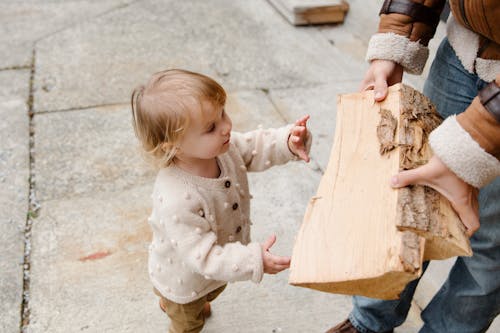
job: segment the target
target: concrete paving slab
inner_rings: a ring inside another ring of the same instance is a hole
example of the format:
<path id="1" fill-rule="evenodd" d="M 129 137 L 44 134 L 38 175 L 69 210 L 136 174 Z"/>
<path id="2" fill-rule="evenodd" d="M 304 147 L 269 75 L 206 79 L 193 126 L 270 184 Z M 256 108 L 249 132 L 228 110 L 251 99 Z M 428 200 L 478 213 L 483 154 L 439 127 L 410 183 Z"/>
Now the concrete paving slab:
<path id="1" fill-rule="evenodd" d="M 31 64 L 32 55 L 33 51 L 33 46 L 32 42 L 20 43 L 16 41 L 6 41 L 1 43 L 3 46 L 0 50 L 0 70 L 9 69 L 13 69 L 28 68 Z"/>
<path id="2" fill-rule="evenodd" d="M 331 43 L 341 51 L 344 57 L 348 57 L 354 61 L 366 64 L 365 58 L 366 50 L 371 35 L 377 31 L 379 18 L 378 13 L 384 0 L 367 1 L 359 0 L 349 0 L 349 10 L 345 19 L 342 24 L 320 26 L 319 29 Z M 364 70 L 360 69 L 360 74 L 364 75 Z"/>
<path id="3" fill-rule="evenodd" d="M 40 201 L 87 195 L 95 191 L 118 191 L 147 182 L 154 176 L 154 172 L 141 156 L 139 147 L 132 128 L 130 106 L 120 105 L 84 110 L 37 114 L 34 119 L 35 129 L 37 196 Z M 269 127 L 278 127 L 285 124 L 284 120 L 276 111 L 264 92 L 259 90 L 235 92 L 229 95 L 227 109 L 234 122 L 234 130 L 246 131 L 257 128 L 259 124 Z"/>
<path id="4" fill-rule="evenodd" d="M 91 197 L 45 201 L 40 215 L 33 227 L 33 239 L 31 296 L 30 300 L 31 320 L 28 332 L 66 332 L 70 331 L 105 332 L 162 332 L 169 323 L 159 311 L 147 277 L 146 256 L 150 234 L 146 220 L 149 213 L 149 198 L 151 186 L 147 185 L 121 192 L 94 193 Z M 232 284 L 214 305 L 214 316 L 207 325 L 206 332 L 263 332 L 278 329 L 288 332 L 321 331 L 333 321 L 339 320 L 347 314 L 350 304 L 348 297 L 322 294 L 288 286 L 286 273 L 266 278 L 260 286 L 250 283 Z M 294 236 L 309 197 L 314 190 L 319 176 L 302 163 L 293 163 L 251 176 L 251 187 L 254 198 L 252 211 L 254 223 L 253 239 L 263 240 L 272 232 L 277 233 L 278 243 L 273 252 L 285 254 L 290 252 Z M 286 186 L 289 191 L 275 191 Z M 331 307 L 323 306 L 326 299 Z"/>
<path id="5" fill-rule="evenodd" d="M 27 1 L 3 1 L 0 5 L 0 42 L 3 46 L 0 52 L 0 69 L 5 68 L 30 66 L 31 62 L 31 57 L 34 43 L 41 38 L 63 29 L 80 21 L 86 20 L 113 9 L 119 6 L 123 6 L 132 0 L 105 0 L 96 2 L 74 1 L 49 1 L 42 2 L 35 0 L 29 0 Z"/>
<path id="6" fill-rule="evenodd" d="M 29 176 L 29 121 L 27 105 L 29 90 L 30 70 L 17 70 L 15 71 L 0 71 L 0 132 L 0 273 L 0 312 L 2 316 L 0 327 L 0 332 L 14 332 L 19 330 L 23 288 L 24 236 L 24 230 L 28 208 Z"/>
<path id="7" fill-rule="evenodd" d="M 94 192 L 123 190 L 150 180 L 154 173 L 139 153 L 139 147 L 132 128 L 130 107 L 125 105 L 85 110 L 43 114 L 38 114 L 34 117 L 35 133 L 37 197 L 41 201 L 87 195 Z"/>
<path id="8" fill-rule="evenodd" d="M 35 80 L 35 111 L 56 110 L 126 102 L 132 89 L 152 73 L 169 67 L 181 67 L 205 73 L 218 79 L 230 90 L 303 86 L 351 77 L 352 67 L 316 28 L 296 28 L 288 24 L 266 0 L 248 1 L 215 0 L 210 2 L 188 1 L 142 1 L 50 36 L 37 43 L 37 74 Z"/>
<path id="9" fill-rule="evenodd" d="M 151 186 L 147 185 L 126 191 L 99 193 L 92 193 L 89 197 L 48 201 L 44 202 L 40 215 L 33 225 L 30 301 L 31 317 L 27 332 L 157 332 L 161 318 L 148 283 L 146 255 L 150 235 L 146 219 L 150 211 L 149 202 Z"/>
<path id="10" fill-rule="evenodd" d="M 311 149 L 311 156 L 319 165 L 324 172 L 329 161 L 330 151 L 332 146 L 336 122 L 337 102 L 337 95 L 343 93 L 348 93 L 357 91 L 359 85 L 359 81 L 351 81 L 341 82 L 305 88 L 277 89 L 270 91 L 270 97 L 277 108 L 287 121 L 292 121 L 304 114 L 310 114 L 309 126 L 313 136 L 313 143 Z"/>
<path id="11" fill-rule="evenodd" d="M 0 68 L 28 69 L 35 46 L 35 111 L 72 110 L 35 116 L 36 132 L 35 140 L 37 191 L 43 205 L 41 215 L 34 228 L 34 243 L 30 332 L 164 332 L 169 322 L 159 310 L 145 272 L 145 247 L 150 237 L 144 219 L 148 212 L 149 191 L 154 174 L 136 153 L 127 102 L 132 88 L 155 71 L 170 67 L 182 67 L 206 73 L 219 80 L 232 93 L 228 107 L 236 130 L 249 130 L 261 123 L 266 127 L 291 121 L 309 109 L 312 116 L 310 124 L 315 136 L 311 164 L 295 163 L 250 176 L 253 199 L 254 239 L 261 240 L 274 231 L 278 237 L 274 252 L 290 253 L 308 199 L 313 193 L 328 160 L 336 114 L 329 113 L 338 93 L 355 91 L 367 67 L 363 59 L 369 37 L 376 28 L 381 1 L 349 0 L 351 8 L 344 24 L 297 28 L 290 25 L 264 0 L 252 1 L 215 0 L 210 2 L 168 0 L 163 2 L 122 0 L 86 1 L 50 0 L 14 1 L 0 3 L 0 41 L 4 47 L 0 52 Z M 346 316 L 350 309 L 350 297 L 327 294 L 287 285 L 287 272 L 274 277 L 267 276 L 259 286 L 249 283 L 232 284 L 214 304 L 214 316 L 207 324 L 206 332 L 321 332 Z M 27 110 L 21 101 L 28 89 L 24 77 L 29 70 L 0 72 L 0 114 L 8 127 L 0 132 L 0 166 L 16 170 L 14 176 L 0 171 L 16 181 L 14 193 L 1 191 L 12 187 L 0 187 L 0 202 L 23 204 L 23 209 L 0 206 L 2 220 L 5 212 L 17 218 L 0 222 L 0 244 L 9 246 L 0 259 L 1 281 L 0 312 L 5 315 L 0 331 L 19 332 L 22 273 L 18 257 L 27 204 L 27 144 L 22 133 L 27 123 L 14 110 Z M 399 333 L 416 332 L 421 324 L 418 307 L 413 307 L 406 324 L 395 330 Z M 415 299 L 419 304 L 434 286 L 422 283 Z M 421 90 L 424 78 L 405 75 L 405 81 Z M 3 163 L 12 146 L 4 148 L 4 143 L 18 147 Z M 445 32 L 441 25 L 432 46 Z M 427 276 L 441 275 L 430 268 Z M 489 332 L 500 330 L 496 325 Z"/>
<path id="12" fill-rule="evenodd" d="M 151 186 L 147 185 L 116 193 L 96 193 L 91 197 L 57 200 L 44 202 L 41 213 L 33 227 L 33 243 L 30 298 L 31 320 L 27 332 L 160 332 L 166 329 L 169 321 L 159 310 L 147 276 L 146 257 L 150 234 L 146 220 L 150 210 L 149 201 Z M 351 307 L 350 298 L 346 296 L 327 294 L 287 285 L 287 272 L 274 276 L 266 276 L 261 284 L 245 283 L 230 284 L 229 288 L 213 304 L 214 315 L 207 323 L 205 332 L 320 332 L 346 317 Z M 254 224 L 252 233 L 254 240 L 263 240 L 272 232 L 277 233 L 278 241 L 273 249 L 275 253 L 286 254 L 291 251 L 292 241 L 300 222 L 307 198 L 314 190 L 319 176 L 301 163 L 294 163 L 257 174 L 251 174 L 251 187 L 254 198 L 252 213 Z M 399 332 L 413 332 L 416 326 L 408 329 L 408 323 Z M 286 186 L 289 191 L 275 191 Z"/>
<path id="13" fill-rule="evenodd" d="M 157 308 L 146 273 L 146 250 L 150 235 L 145 220 L 148 215 L 150 185 L 128 189 L 114 188 L 118 192 L 102 192 L 102 188 L 90 186 L 87 191 L 82 191 L 79 198 L 68 198 L 70 192 L 60 194 L 52 201 L 44 193 L 54 191 L 50 184 L 56 181 L 55 176 L 48 182 L 42 179 L 52 178 L 42 171 L 49 168 L 60 178 L 73 171 L 57 167 L 66 160 L 84 163 L 68 152 L 78 149 L 81 141 L 93 146 L 92 140 L 104 136 L 99 128 L 106 128 L 108 136 L 116 138 L 117 145 L 133 150 L 121 132 L 132 130 L 124 120 L 129 113 L 117 107 L 111 108 L 36 115 L 38 163 L 45 165 L 38 173 L 40 177 L 39 183 L 42 211 L 33 228 L 32 278 L 30 307 L 32 315 L 29 332 L 60 332 L 79 329 L 91 332 L 113 331 L 128 332 L 163 331 L 169 322 Z M 350 297 L 330 295 L 288 286 L 286 272 L 274 277 L 266 277 L 261 285 L 246 283 L 232 285 L 214 305 L 214 316 L 207 324 L 206 332 L 229 332 L 240 326 L 242 332 L 282 331 L 287 332 L 321 331 L 346 316 L 350 308 Z M 254 223 L 253 238 L 261 241 L 274 232 L 279 240 L 272 251 L 283 254 L 291 253 L 293 241 L 309 198 L 316 189 L 320 174 L 306 167 L 305 163 L 293 163 L 261 173 L 250 175 L 251 191 L 254 196 L 252 211 Z M 261 123 L 265 126 L 279 126 L 286 123 L 262 90 L 234 92 L 229 98 L 228 111 L 233 119 L 235 130 L 245 131 L 255 128 Z M 53 140 L 60 145 L 49 145 L 44 137 L 45 133 L 67 133 Z M 123 309 L 119 312 L 102 311 L 103 305 L 108 309 Z M 96 158 L 80 150 L 80 154 L 91 160 Z M 134 168 L 133 158 L 126 156 L 130 168 Z M 152 182 L 152 177 L 144 176 L 145 182 Z M 63 127 L 70 122 L 76 127 Z M 118 123 L 122 124 L 113 128 L 108 125 Z M 238 313 L 234 313 L 235 308 L 245 310 Z"/>
<path id="14" fill-rule="evenodd" d="M 242 91 L 228 92 L 228 96 L 225 109 L 232 121 L 234 131 L 244 132 L 254 130 L 260 125 L 261 125 L 265 128 L 279 127 L 285 125 L 287 122 L 277 110 L 269 98 L 268 94 L 261 90 L 248 90 L 246 91 Z"/>

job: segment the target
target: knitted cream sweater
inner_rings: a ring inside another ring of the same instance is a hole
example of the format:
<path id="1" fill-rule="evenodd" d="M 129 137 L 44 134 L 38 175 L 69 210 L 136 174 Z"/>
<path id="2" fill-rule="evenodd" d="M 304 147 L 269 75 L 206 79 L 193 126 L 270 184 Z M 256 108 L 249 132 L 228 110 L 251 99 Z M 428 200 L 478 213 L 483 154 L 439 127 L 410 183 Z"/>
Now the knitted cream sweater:
<path id="1" fill-rule="evenodd" d="M 288 138 L 291 126 L 276 129 L 258 130 L 243 134 L 232 132 L 229 151 L 217 158 L 221 173 L 218 178 L 203 178 L 188 173 L 175 166 L 170 166 L 161 170 L 158 175 L 153 189 L 153 210 L 149 221 L 153 231 L 153 237 L 149 252 L 149 274 L 155 288 L 165 297 L 177 303 L 183 304 L 196 300 L 230 281 L 249 280 L 261 282 L 263 271 L 261 247 L 259 243 L 250 241 L 250 197 L 247 176 L 247 171 L 262 171 L 274 165 L 282 164 L 295 158 L 288 148 Z"/>

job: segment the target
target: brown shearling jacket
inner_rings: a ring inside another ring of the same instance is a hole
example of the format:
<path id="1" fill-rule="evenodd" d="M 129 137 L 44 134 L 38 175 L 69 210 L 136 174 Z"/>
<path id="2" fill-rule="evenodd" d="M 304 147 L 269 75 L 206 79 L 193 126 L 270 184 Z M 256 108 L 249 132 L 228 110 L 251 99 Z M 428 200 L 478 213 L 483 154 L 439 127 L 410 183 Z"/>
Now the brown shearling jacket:
<path id="1" fill-rule="evenodd" d="M 498 24 L 500 17 L 500 1 L 496 0 L 450 0 L 450 8 L 455 18 L 461 24 L 481 36 L 481 47 L 477 57 L 487 59 L 500 60 L 500 24 Z M 423 22 L 417 21 L 410 16 L 396 13 L 381 13 L 378 33 L 392 32 L 406 37 L 413 41 L 417 41 L 426 46 L 434 35 L 439 20 L 435 20 L 431 22 Z M 414 3 L 423 5 L 439 16 L 443 8 L 446 0 L 406 0 L 399 2 Z"/>
<path id="2" fill-rule="evenodd" d="M 446 0 L 386 0 L 381 10 L 378 34 L 392 33 L 408 39 L 412 42 L 417 42 L 422 45 L 427 46 L 434 34 L 439 21 L 439 17 Z M 454 17 L 459 24 L 479 35 L 479 46 L 477 57 L 490 60 L 500 60 L 500 9 L 500 0 L 450 0 L 450 7 Z M 498 163 L 500 159 L 500 120 L 485 108 L 477 96 L 466 110 L 455 118 L 457 122 L 484 151 L 496 158 Z M 420 16 L 412 12 L 412 16 L 400 13 L 407 12 L 409 7 L 420 7 Z M 488 105 L 489 110 L 494 107 L 500 113 L 500 94 L 496 98 L 496 102 Z M 500 87 L 500 73 L 496 73 L 495 83 Z M 388 10 L 390 4 L 396 5 L 399 10 L 394 11 Z M 498 175 L 498 164 L 494 172 L 492 173 Z M 480 181 L 481 185 L 472 184 L 477 187 L 485 185 Z M 446 158 L 442 160 L 455 172 L 446 162 Z M 471 167 L 479 168 L 482 166 L 478 165 Z M 433 15 L 422 15 L 424 13 Z M 470 183 L 467 179 L 463 179 Z"/>
<path id="3" fill-rule="evenodd" d="M 466 110 L 466 111 L 457 116 L 457 120 L 464 130 L 466 130 L 477 143 L 486 151 L 500 160 L 500 123 L 483 105 L 477 96 Z M 495 81 L 497 86 L 500 86 L 500 72 L 497 76 Z"/>

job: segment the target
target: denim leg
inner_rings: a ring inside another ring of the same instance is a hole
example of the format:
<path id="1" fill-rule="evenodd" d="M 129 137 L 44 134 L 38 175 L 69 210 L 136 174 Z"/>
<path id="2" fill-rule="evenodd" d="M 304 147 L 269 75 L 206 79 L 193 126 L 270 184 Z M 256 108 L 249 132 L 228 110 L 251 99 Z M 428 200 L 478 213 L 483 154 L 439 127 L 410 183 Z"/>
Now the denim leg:
<path id="1" fill-rule="evenodd" d="M 463 67 L 460 61 L 446 38 L 445 38 L 438 49 L 430 70 L 429 75 L 425 83 L 423 94 L 430 98 L 443 118 L 463 112 L 467 108 L 478 93 L 487 83 L 478 78 L 477 75 L 467 72 Z"/>
<path id="2" fill-rule="evenodd" d="M 474 257 L 458 259 L 447 281 L 422 314 L 424 325 L 421 332 L 482 332 L 499 312 L 500 274 L 500 180 L 498 179 L 480 191 L 479 199 L 481 228 L 471 239 Z M 476 75 L 466 72 L 449 43 L 444 39 L 437 52 L 424 88 L 424 94 L 428 96 L 436 106 L 439 113 L 445 118 L 450 115 L 463 112 L 477 94 L 487 83 L 481 80 Z M 419 280 L 415 280 L 407 285 L 399 300 L 386 301 L 357 296 L 353 297 L 353 309 L 349 317 L 354 326 L 361 332 L 366 333 L 388 331 L 402 324 L 406 318 L 417 285 Z"/>
<path id="3" fill-rule="evenodd" d="M 382 332 L 390 331 L 395 327 L 400 326 L 405 320 L 407 316 L 415 290 L 418 284 L 418 279 L 412 281 L 405 287 L 398 300 L 381 300 L 359 296 L 353 296 L 353 309 L 349 316 L 349 320 L 357 330 L 363 333 Z M 423 271 L 425 271 L 429 262 L 424 262 L 423 267 Z"/>
<path id="4" fill-rule="evenodd" d="M 424 324 L 420 333 L 441 332 L 473 333 L 480 332 L 485 332 L 491 323 L 500 312 L 500 177 L 481 190 L 479 199 L 480 205 L 480 228 L 471 238 L 471 244 L 474 255 L 470 257 L 459 257 L 452 269 L 445 283 L 422 313 Z"/>
<path id="5" fill-rule="evenodd" d="M 459 257 L 451 270 L 447 280 L 422 313 L 424 324 L 420 332 L 455 332 L 459 333 L 474 332 L 484 332 L 500 311 L 500 177 L 481 190 L 479 195 L 480 217 L 481 227 L 470 240 L 474 255 L 470 257 Z M 487 84 L 475 75 L 467 72 L 462 66 L 448 42 L 444 40 L 434 62 L 424 88 L 424 92 L 434 103 L 439 111 L 444 117 L 464 111 L 481 88 Z"/>

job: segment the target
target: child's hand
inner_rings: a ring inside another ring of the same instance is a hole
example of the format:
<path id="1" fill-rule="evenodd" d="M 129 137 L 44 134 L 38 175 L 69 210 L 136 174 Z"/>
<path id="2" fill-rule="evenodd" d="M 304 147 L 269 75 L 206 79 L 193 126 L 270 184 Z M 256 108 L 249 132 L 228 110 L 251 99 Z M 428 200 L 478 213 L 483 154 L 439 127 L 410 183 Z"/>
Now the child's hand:
<path id="1" fill-rule="evenodd" d="M 310 117 L 309 115 L 306 115 L 296 121 L 294 127 L 292 127 L 288 141 L 288 146 L 291 152 L 308 163 L 310 159 L 308 155 L 306 147 L 306 143 L 308 138 L 308 133 L 306 125 Z"/>
<path id="2" fill-rule="evenodd" d="M 271 274 L 275 274 L 277 273 L 290 267 L 290 257 L 286 257 L 274 255 L 269 252 L 269 249 L 272 247 L 276 240 L 276 236 L 272 234 L 265 243 L 261 244 L 262 250 L 262 256 L 264 271 L 264 273 Z"/>

